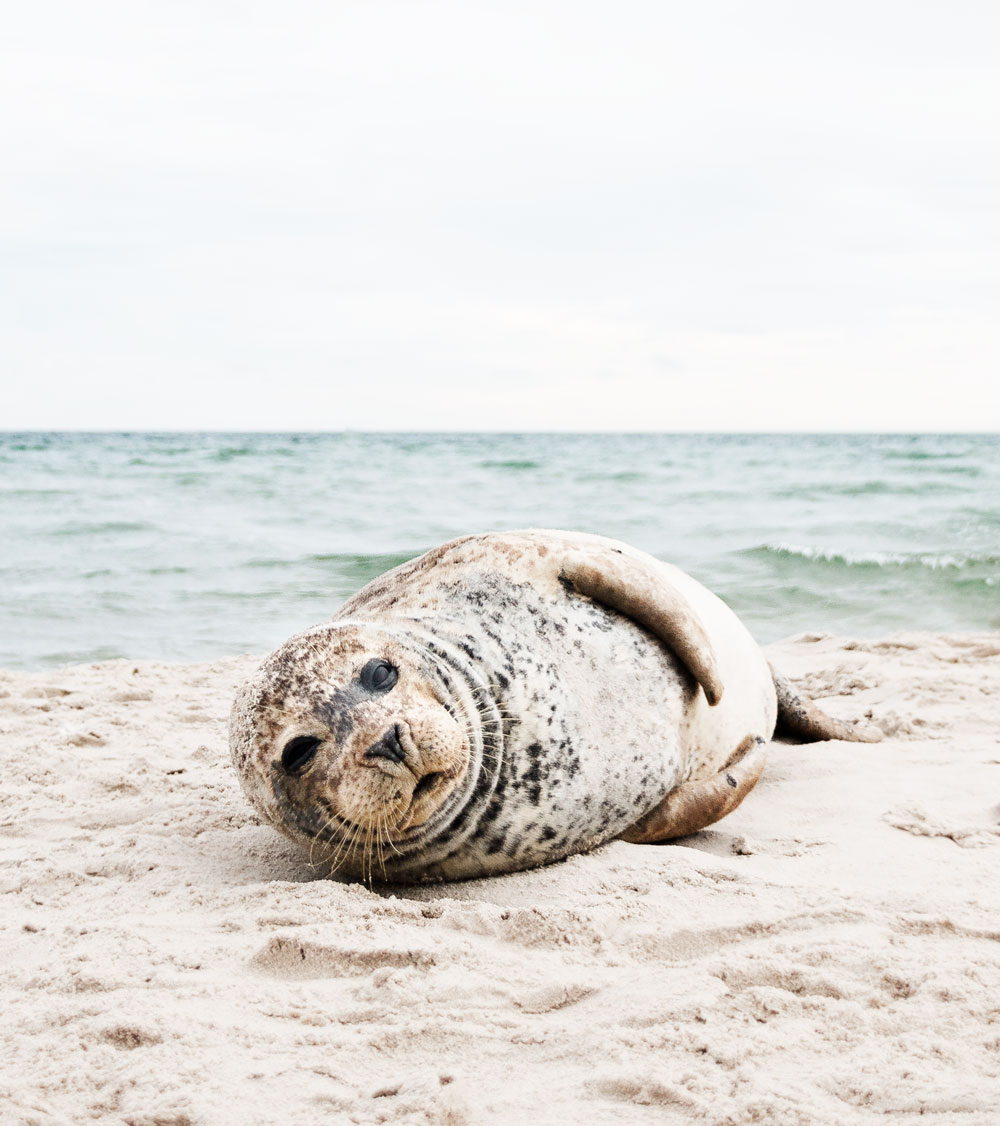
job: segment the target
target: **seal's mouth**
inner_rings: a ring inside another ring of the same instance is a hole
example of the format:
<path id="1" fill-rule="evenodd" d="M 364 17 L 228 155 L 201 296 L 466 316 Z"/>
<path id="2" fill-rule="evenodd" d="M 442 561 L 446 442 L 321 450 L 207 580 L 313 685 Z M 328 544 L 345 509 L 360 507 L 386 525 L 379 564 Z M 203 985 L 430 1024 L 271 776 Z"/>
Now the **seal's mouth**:
<path id="1" fill-rule="evenodd" d="M 430 771 L 420 776 L 414 787 L 409 804 L 404 815 L 396 825 L 395 832 L 402 835 L 423 825 L 435 811 L 437 804 L 435 797 L 446 784 L 449 777 L 442 771 Z"/>
<path id="2" fill-rule="evenodd" d="M 441 772 L 435 771 L 431 771 L 420 778 L 414 789 L 412 800 L 415 802 L 434 789 L 437 784 L 444 776 Z"/>

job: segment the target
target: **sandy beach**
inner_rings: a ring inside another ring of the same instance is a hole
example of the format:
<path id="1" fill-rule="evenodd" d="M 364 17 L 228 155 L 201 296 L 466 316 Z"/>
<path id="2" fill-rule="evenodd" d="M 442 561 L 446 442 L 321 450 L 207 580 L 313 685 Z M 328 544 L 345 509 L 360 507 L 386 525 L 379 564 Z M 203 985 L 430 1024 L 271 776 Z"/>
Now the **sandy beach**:
<path id="1" fill-rule="evenodd" d="M 612 845 L 543 870 L 488 881 L 374 890 L 331 880 L 251 813 L 228 761 L 226 727 L 233 688 L 257 661 L 251 657 L 188 665 L 119 662 L 0 674 L 2 913 L 0 920 L 0 1122 L 15 1124 L 123 1123 L 132 1126 L 298 1123 L 769 1123 L 794 1125 L 882 1122 L 988 1125 L 1000 1117 L 1000 635 L 895 634 L 878 643 L 805 635 L 769 647 L 769 658 L 836 716 L 871 715 L 890 737 L 882 744 L 773 745 L 763 782 L 737 812 L 716 826 L 672 846 Z"/>

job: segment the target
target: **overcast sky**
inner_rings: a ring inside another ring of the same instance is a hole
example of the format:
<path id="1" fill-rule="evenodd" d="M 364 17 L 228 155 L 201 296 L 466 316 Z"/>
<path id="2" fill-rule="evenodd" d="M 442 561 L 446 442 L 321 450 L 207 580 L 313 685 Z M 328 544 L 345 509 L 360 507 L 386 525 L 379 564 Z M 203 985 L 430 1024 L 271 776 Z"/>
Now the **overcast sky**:
<path id="1" fill-rule="evenodd" d="M 0 428 L 619 429 L 1000 429 L 1000 7 L 996 3 L 842 0 L 835 4 L 515 0 L 443 2 L 35 0 L 7 8 L 0 45 L 0 335 L 3 389 Z"/>

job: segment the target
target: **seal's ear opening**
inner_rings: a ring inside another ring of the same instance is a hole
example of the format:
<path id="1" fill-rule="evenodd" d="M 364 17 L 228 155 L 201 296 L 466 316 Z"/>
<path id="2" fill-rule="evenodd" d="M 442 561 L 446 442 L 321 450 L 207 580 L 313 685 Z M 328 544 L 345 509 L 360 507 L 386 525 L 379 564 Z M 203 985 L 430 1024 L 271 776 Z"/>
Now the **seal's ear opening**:
<path id="1" fill-rule="evenodd" d="M 322 741 L 318 738 L 311 736 L 300 736 L 292 739 L 286 744 L 282 753 L 281 762 L 282 769 L 288 774 L 294 775 L 303 772 L 313 760 Z"/>

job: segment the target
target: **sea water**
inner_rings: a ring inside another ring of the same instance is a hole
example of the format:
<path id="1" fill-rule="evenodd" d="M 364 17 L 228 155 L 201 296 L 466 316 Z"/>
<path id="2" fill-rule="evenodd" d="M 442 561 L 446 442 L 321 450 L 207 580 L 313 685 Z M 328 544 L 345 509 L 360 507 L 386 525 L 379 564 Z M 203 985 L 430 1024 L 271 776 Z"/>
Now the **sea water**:
<path id="1" fill-rule="evenodd" d="M 993 435 L 773 435 L 479 434 L 13 433 L 0 436 L 0 666 L 27 668 L 121 657 L 185 661 L 272 649 L 290 634 L 329 617 L 341 601 L 381 572 L 450 538 L 474 531 L 539 527 L 577 529 L 617 537 L 682 567 L 726 599 L 762 643 L 807 630 L 870 637 L 905 628 L 969 631 L 1000 627 L 1000 437 Z"/>

